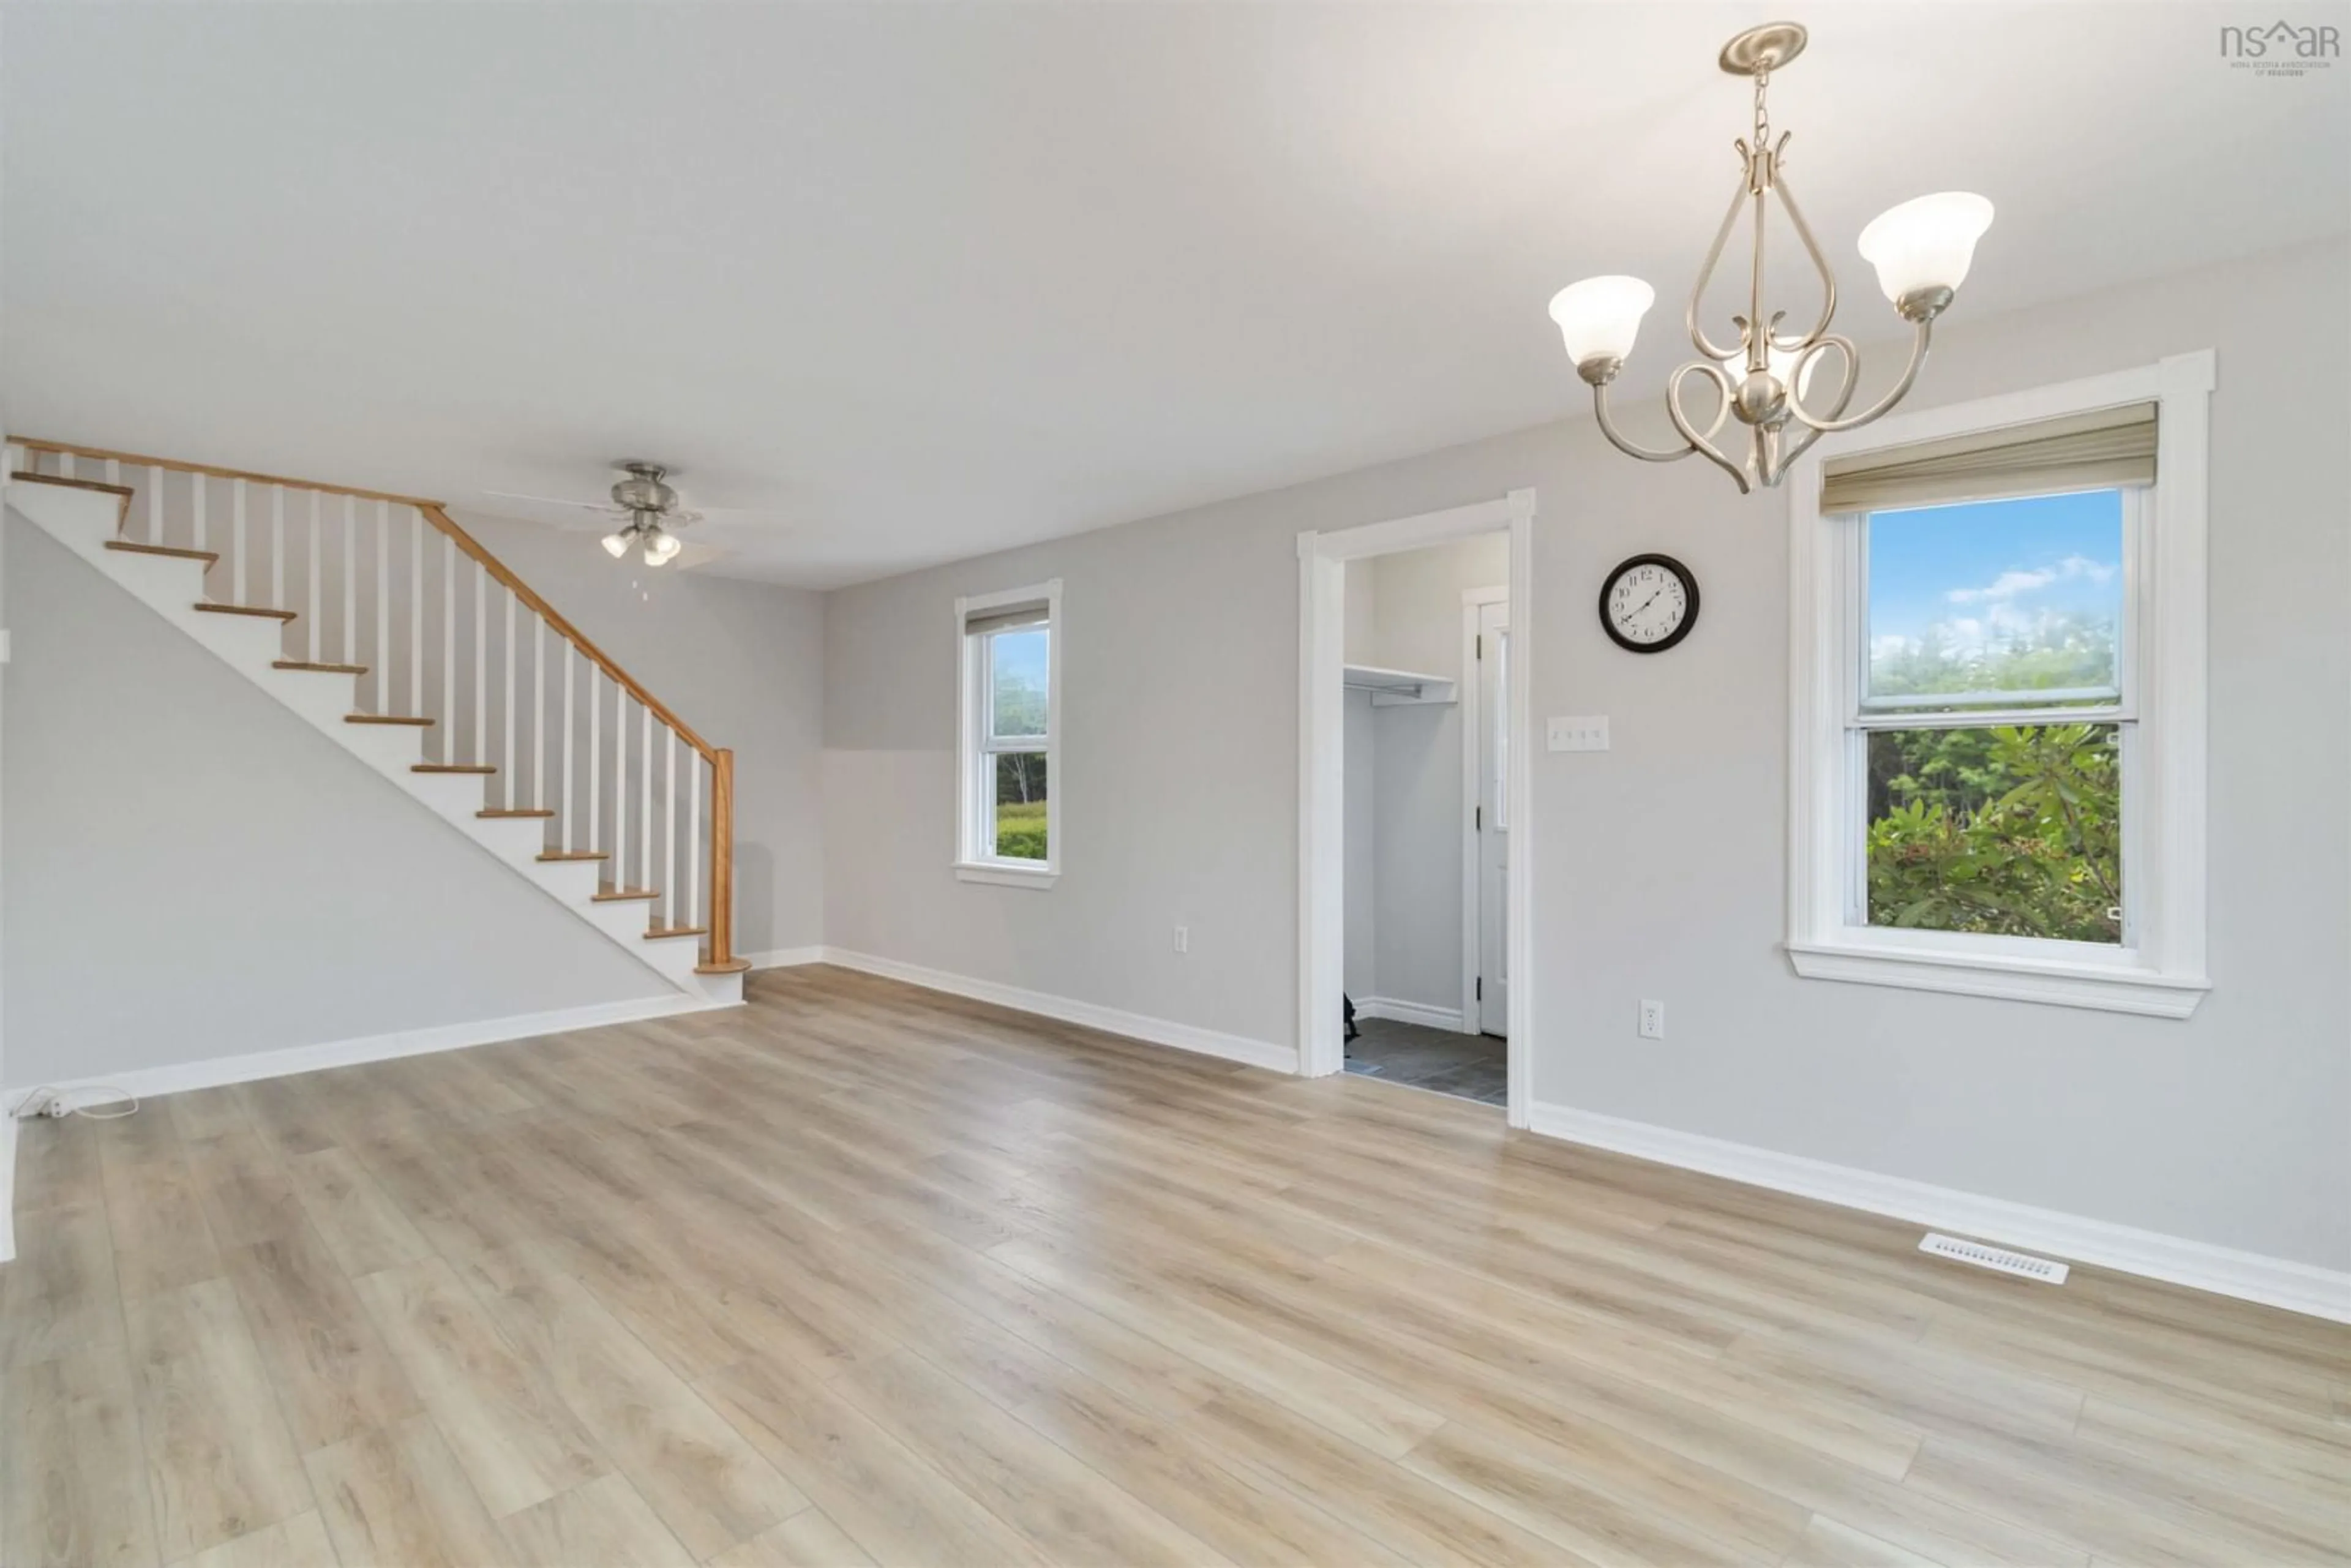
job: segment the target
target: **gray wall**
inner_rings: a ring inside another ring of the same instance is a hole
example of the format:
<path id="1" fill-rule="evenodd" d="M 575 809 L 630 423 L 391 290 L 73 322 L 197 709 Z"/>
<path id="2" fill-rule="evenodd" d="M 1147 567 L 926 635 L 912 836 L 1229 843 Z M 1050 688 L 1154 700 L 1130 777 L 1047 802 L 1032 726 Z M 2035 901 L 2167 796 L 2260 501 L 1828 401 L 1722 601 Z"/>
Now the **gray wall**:
<path id="1" fill-rule="evenodd" d="M 1615 455 L 1584 417 L 1302 486 L 836 592 L 826 612 L 826 934 L 838 946 L 1277 1042 L 1295 1027 L 1297 530 L 1339 528 L 1540 487 L 1533 583 L 1516 616 L 1532 633 L 1534 711 L 1612 715 L 1614 750 L 1533 758 L 1537 1099 L 2342 1270 L 2351 1260 L 2351 639 L 2345 638 L 2351 490 L 2339 454 L 2351 417 L 2351 251 L 2336 241 L 1998 319 L 1951 318 L 1913 402 L 1920 408 L 2218 348 L 2220 382 L 2212 408 L 2210 970 L 2218 988 L 2188 1023 L 1795 979 L 1779 952 L 1784 902 L 1787 504 L 1776 492 L 1743 498 L 1697 461 L 1659 469 Z M 956 594 L 1065 578 L 1065 875 L 1050 893 L 962 885 L 951 879 Z M 1687 561 L 1706 591 L 1702 622 L 1680 649 L 1648 659 L 1617 652 L 1593 622 L 1594 584 L 1619 558 L 1654 547 Z M 1636 998 L 1667 1002 L 1668 1039 L 1635 1038 Z M 1873 289 L 1853 288 L 1847 312 L 1863 324 L 1882 308 Z M 1662 415 L 1643 406 L 1626 419 L 1653 440 Z M 1191 955 L 1173 953 L 1169 924 L 1192 926 Z M 1662 317 L 1644 356 L 1671 354 Z"/>
<path id="2" fill-rule="evenodd" d="M 737 950 L 748 955 L 821 943 L 823 855 L 820 786 L 825 599 L 816 592 L 642 566 L 632 557 L 617 563 L 598 548 L 594 532 L 567 532 L 467 516 L 465 525 L 489 549 L 711 744 L 736 751 Z"/>
<path id="3" fill-rule="evenodd" d="M 5 523 L 5 622 L 13 633 L 0 779 L 10 810 L 0 830 L 0 917 L 8 934 L 6 986 L 0 1002 L 11 1088 L 672 993 L 662 980 L 13 513 Z"/>

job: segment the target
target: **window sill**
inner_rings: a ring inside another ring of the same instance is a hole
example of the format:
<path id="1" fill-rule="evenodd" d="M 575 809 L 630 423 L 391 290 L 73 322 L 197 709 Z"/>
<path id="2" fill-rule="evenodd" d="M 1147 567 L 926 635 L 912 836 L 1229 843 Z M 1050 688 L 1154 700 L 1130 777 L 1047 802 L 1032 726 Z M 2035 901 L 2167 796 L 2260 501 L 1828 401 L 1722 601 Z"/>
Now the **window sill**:
<path id="1" fill-rule="evenodd" d="M 1058 871 L 1044 867 L 1032 868 L 1000 862 L 957 862 L 954 866 L 955 875 L 962 882 L 1040 890 L 1050 889 L 1059 880 Z"/>
<path id="2" fill-rule="evenodd" d="M 1797 976 L 1805 977 L 2041 1003 L 2179 1019 L 2190 1017 L 2210 986 L 2210 979 L 2163 974 L 2147 967 L 1986 956 L 1921 948 L 1893 949 L 1855 943 L 1789 943 L 1783 945 Z"/>

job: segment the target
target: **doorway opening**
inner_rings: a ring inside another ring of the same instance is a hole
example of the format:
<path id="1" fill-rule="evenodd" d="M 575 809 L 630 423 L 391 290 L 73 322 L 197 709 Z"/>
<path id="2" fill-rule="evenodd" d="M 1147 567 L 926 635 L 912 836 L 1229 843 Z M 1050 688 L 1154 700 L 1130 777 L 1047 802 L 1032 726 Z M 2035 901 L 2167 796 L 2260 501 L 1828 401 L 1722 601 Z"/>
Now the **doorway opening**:
<path id="1" fill-rule="evenodd" d="M 1344 1071 L 1505 1107 L 1512 1125 L 1526 1124 L 1528 989 L 1510 981 L 1524 971 L 1527 823 L 1526 629 L 1512 622 L 1512 584 L 1525 580 L 1534 496 L 1523 490 L 1489 503 L 1301 538 L 1301 1070 L 1311 1075 Z"/>

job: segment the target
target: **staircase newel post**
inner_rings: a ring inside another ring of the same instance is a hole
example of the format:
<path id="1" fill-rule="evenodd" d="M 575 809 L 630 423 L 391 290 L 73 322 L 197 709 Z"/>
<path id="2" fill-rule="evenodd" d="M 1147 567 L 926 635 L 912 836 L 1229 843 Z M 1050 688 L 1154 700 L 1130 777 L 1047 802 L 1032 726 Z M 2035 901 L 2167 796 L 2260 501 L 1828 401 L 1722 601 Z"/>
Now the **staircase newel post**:
<path id="1" fill-rule="evenodd" d="M 734 773 L 733 749 L 721 747 L 713 751 L 711 863 L 711 893 L 709 967 L 719 967 L 733 965 L 732 805 Z"/>

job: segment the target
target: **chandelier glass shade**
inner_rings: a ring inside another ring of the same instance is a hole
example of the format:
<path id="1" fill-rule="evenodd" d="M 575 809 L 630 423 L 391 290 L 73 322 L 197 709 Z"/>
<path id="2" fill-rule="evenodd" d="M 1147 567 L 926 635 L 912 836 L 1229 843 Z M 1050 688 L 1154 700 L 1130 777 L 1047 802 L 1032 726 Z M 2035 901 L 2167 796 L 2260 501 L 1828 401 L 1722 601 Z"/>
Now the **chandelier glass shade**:
<path id="1" fill-rule="evenodd" d="M 1883 415 L 1907 394 L 1926 360 L 1934 319 L 1948 308 L 1967 275 L 1976 243 L 1992 222 L 1992 204 L 1980 194 L 1948 193 L 1923 196 L 1891 208 L 1864 228 L 1857 246 L 1888 298 L 1914 331 L 1907 365 L 1889 391 L 1858 414 L 1846 414 L 1859 381 L 1859 354 L 1851 340 L 1830 329 L 1836 304 L 1835 277 L 1787 185 L 1782 167 L 1788 134 L 1772 141 L 1765 98 L 1770 74 L 1802 51 L 1807 33 L 1794 23 L 1774 23 L 1742 33 L 1724 47 L 1719 63 L 1725 72 L 1750 77 L 1754 87 L 1753 140 L 1738 140 L 1742 177 L 1690 294 L 1684 322 L 1700 357 L 1677 368 L 1667 381 L 1666 406 L 1682 444 L 1657 450 L 1634 444 L 1616 430 L 1607 392 L 1629 356 L 1655 291 L 1638 277 L 1605 275 L 1574 283 L 1553 297 L 1549 309 L 1581 378 L 1593 387 L 1597 423 L 1610 443 L 1632 456 L 1656 463 L 1701 455 L 1730 475 L 1741 492 L 1778 484 L 1794 458 L 1825 433 L 1859 427 Z M 1819 277 L 1823 298 L 1817 319 L 1802 333 L 1782 332 L 1786 311 L 1766 312 L 1764 256 L 1767 206 L 1776 201 Z M 1747 314 L 1732 317 L 1737 340 L 1719 346 L 1698 323 L 1700 301 L 1743 211 L 1751 214 L 1751 265 Z M 1719 402 L 1702 429 L 1688 414 L 1684 391 L 1693 377 L 1711 382 Z M 1746 451 L 1735 458 L 1715 443 L 1726 422 L 1734 418 L 1747 430 Z M 1832 350 L 1837 362 L 1834 384 L 1821 385 L 1821 360 Z"/>

